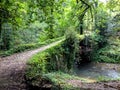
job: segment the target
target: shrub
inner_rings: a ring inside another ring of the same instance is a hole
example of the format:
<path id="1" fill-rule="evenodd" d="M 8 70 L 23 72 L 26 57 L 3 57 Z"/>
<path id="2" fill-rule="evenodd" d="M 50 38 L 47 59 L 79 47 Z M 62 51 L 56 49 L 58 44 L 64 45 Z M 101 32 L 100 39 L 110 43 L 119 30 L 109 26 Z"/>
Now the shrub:
<path id="1" fill-rule="evenodd" d="M 46 57 L 46 52 L 42 52 L 44 53 L 39 53 L 35 55 L 35 56 L 30 59 L 30 61 L 26 64 L 28 64 L 27 71 L 28 69 L 30 71 L 28 74 L 28 71 L 26 73 L 27 77 L 29 77 L 29 79 L 36 77 L 37 75 L 41 75 L 46 72 L 46 64 L 47 66 Z"/>
<path id="2" fill-rule="evenodd" d="M 12 49 L 10 50 L 14 52 L 12 53 L 16 53 L 21 52 L 23 51 L 32 49 L 36 47 L 35 45 L 37 44 L 24 44 L 22 45 L 16 46 Z"/>
<path id="3" fill-rule="evenodd" d="M 108 44 L 102 48 L 96 51 L 97 52 L 92 55 L 94 55 L 93 60 L 96 61 L 104 62 L 111 63 L 120 63 L 120 51 L 119 46 L 120 48 L 120 42 L 119 44 L 120 41 L 120 40 L 116 39 L 118 38 L 111 39 L 111 37 L 108 41 Z"/>
<path id="4" fill-rule="evenodd" d="M 78 32 L 73 31 L 75 30 L 71 28 L 66 32 L 65 36 L 66 38 L 62 46 L 64 49 L 65 61 L 67 64 L 67 68 L 70 69 L 73 67 L 73 63 L 74 63 L 76 57 L 75 56 L 76 53 L 79 52 L 79 40 L 80 42 L 79 37 L 77 33 Z"/>
<path id="5" fill-rule="evenodd" d="M 28 84 L 30 84 L 34 86 L 40 86 L 43 81 L 44 83 L 44 79 L 45 81 L 48 80 L 46 77 L 44 78 L 43 74 L 50 72 L 61 70 L 65 70 L 65 68 L 61 66 L 66 66 L 62 64 L 65 62 L 62 61 L 63 59 L 57 57 L 61 57 L 60 51 L 61 52 L 62 52 L 61 48 L 61 44 L 56 46 L 55 46 L 51 48 L 37 54 L 33 56 L 27 64 L 28 66 L 26 72 L 26 78 L 28 82 Z"/>
<path id="6" fill-rule="evenodd" d="M 59 71 L 64 72 L 68 72 L 72 69 L 74 62 L 75 58 L 75 54 L 79 45 L 79 37 L 76 33 L 76 32 L 71 30 L 71 31 L 68 32 L 68 34 L 66 34 L 66 39 L 64 41 L 57 45 L 48 49 L 33 56 L 30 60 L 27 65 L 28 65 L 27 71 L 26 74 L 27 80 L 31 82 L 32 83 L 33 81 L 40 82 L 42 77 L 45 77 L 42 75 L 49 73 Z M 39 78 L 40 80 L 38 80 Z"/>

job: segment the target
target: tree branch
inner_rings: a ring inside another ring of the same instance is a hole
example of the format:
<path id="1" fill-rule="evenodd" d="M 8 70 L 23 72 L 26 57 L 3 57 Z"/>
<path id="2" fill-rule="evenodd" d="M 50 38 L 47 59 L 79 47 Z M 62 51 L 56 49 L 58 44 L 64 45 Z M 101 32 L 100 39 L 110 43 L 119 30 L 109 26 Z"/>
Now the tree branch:
<path id="1" fill-rule="evenodd" d="M 89 7 L 91 6 L 83 0 L 80 0 L 81 2 Z"/>
<path id="2" fill-rule="evenodd" d="M 77 5 L 79 2 L 80 1 L 76 0 Z"/>

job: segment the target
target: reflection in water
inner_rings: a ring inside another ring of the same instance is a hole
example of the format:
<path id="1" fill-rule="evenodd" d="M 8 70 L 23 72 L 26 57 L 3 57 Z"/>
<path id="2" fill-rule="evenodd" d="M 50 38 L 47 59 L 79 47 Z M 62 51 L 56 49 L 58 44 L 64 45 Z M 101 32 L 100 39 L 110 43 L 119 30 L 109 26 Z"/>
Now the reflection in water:
<path id="1" fill-rule="evenodd" d="M 74 70 L 75 74 L 76 74 L 81 77 L 93 79 L 97 79 L 97 78 L 102 76 L 103 77 L 114 79 L 120 78 L 120 64 L 113 64 L 99 63 L 88 63 L 90 64 L 81 65 L 78 69 L 76 65 L 74 66 Z"/>

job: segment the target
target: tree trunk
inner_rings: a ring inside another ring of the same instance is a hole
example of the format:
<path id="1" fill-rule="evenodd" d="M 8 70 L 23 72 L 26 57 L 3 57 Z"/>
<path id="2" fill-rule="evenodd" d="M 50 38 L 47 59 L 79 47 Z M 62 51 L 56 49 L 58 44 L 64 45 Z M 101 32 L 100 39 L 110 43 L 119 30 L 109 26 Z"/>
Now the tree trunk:
<path id="1" fill-rule="evenodd" d="M 2 27 L 2 21 L 0 16 L 0 37 L 1 39 L 1 35 Z"/>
<path id="2" fill-rule="evenodd" d="M 83 32 L 83 18 L 80 22 L 80 33 L 82 36 Z"/>
<path id="3" fill-rule="evenodd" d="M 96 9 L 95 14 L 95 31 L 98 27 L 97 22 L 98 22 L 97 11 Z M 96 0 L 95 4 L 95 8 L 99 7 L 98 6 L 98 2 Z"/>
<path id="4" fill-rule="evenodd" d="M 76 0 L 77 5 L 78 3 L 80 1 Z"/>
<path id="5" fill-rule="evenodd" d="M 0 8 L 0 37 L 1 39 L 1 35 L 2 25 L 2 8 Z M 0 0 L 0 4 L 2 1 Z"/>
<path id="6" fill-rule="evenodd" d="M 51 12 L 50 21 L 51 21 L 50 26 L 50 33 L 49 31 L 51 40 L 54 36 L 53 35 L 54 32 L 53 31 L 53 22 L 54 18 L 52 17 L 51 16 L 53 16 L 53 13 L 54 9 L 53 11 L 54 5 L 53 7 L 54 3 L 54 0 L 52 1 L 52 5 L 51 10 L 50 12 Z"/>
<path id="7" fill-rule="evenodd" d="M 2 35 L 1 37 L 2 33 L 2 9 L 0 7 L 0 15 L 1 13 L 0 18 L 0 41 L 1 45 L 0 43 L 0 49 L 2 49 L 2 40 L 1 42 L 2 38 Z"/>

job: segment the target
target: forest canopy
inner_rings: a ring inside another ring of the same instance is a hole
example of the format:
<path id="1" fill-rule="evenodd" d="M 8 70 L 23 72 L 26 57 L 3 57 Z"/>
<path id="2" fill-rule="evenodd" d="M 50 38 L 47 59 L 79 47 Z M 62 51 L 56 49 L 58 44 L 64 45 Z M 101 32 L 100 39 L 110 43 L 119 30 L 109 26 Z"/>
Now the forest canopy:
<path id="1" fill-rule="evenodd" d="M 71 27 L 72 28 L 81 35 L 90 36 L 88 35 L 95 34 L 92 36 L 98 35 L 97 38 L 101 37 L 101 39 L 105 37 L 107 33 L 105 32 L 118 32 L 119 30 L 119 23 L 120 9 L 119 11 L 120 1 L 118 0 L 33 0 L 35 1 L 29 0 L 1 0 L 0 3 L 0 44 L 1 50 L 10 50 L 10 49 L 23 44 L 26 44 L 41 43 L 49 39 L 52 39 L 64 36 L 65 32 Z M 100 46 L 103 46 L 100 42 Z M 100 40 L 98 41 L 101 42 Z"/>

